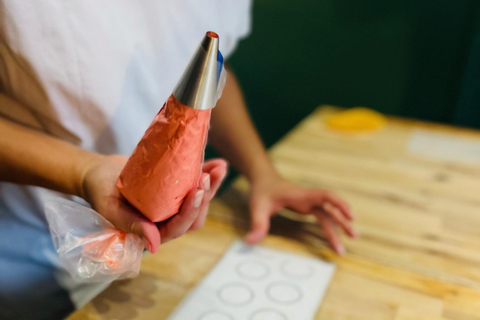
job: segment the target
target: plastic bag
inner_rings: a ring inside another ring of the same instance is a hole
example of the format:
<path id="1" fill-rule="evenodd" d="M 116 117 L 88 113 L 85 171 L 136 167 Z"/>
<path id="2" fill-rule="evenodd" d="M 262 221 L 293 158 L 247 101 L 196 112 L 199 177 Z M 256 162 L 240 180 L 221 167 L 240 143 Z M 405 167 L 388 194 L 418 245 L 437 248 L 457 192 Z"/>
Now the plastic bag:
<path id="1" fill-rule="evenodd" d="M 45 211 L 54 245 L 61 262 L 68 272 L 77 280 L 84 282 L 107 282 L 115 280 L 134 277 L 138 275 L 144 247 L 143 241 L 136 235 L 115 229 L 113 225 L 95 211 L 72 201 L 59 198 L 46 203 Z"/>

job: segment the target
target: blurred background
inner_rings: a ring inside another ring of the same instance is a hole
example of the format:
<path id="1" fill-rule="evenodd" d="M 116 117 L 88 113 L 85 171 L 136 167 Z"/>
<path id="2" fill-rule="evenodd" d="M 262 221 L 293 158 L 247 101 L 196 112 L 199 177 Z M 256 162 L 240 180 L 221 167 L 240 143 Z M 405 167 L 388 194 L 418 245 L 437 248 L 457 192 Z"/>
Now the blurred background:
<path id="1" fill-rule="evenodd" d="M 250 110 L 265 143 L 270 146 L 319 105 L 328 104 L 346 107 L 365 106 L 388 114 L 471 127 L 480 128 L 480 0 L 414 0 L 392 1 L 364 0 L 254 0 L 253 27 L 250 37 L 243 41 L 230 62 L 241 82 Z"/>

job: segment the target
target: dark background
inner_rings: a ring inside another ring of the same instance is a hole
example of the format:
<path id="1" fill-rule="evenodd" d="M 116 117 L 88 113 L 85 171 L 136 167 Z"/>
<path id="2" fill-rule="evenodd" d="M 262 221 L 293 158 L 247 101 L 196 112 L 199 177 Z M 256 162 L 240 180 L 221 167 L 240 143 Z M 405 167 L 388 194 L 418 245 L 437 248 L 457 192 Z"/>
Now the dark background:
<path id="1" fill-rule="evenodd" d="M 253 27 L 250 37 L 241 42 L 230 62 L 241 82 L 253 118 L 267 146 L 271 145 L 320 104 L 330 104 L 344 107 L 365 106 L 383 113 L 480 128 L 480 0 L 405 0 L 399 1 L 379 0 L 255 0 L 253 8 Z"/>

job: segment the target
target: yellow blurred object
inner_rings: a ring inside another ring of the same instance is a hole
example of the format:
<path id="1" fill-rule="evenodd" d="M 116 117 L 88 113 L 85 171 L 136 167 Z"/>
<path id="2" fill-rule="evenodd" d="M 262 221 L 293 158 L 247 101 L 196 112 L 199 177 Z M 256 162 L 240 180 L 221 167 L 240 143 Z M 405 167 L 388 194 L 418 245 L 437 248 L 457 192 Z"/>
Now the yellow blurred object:
<path id="1" fill-rule="evenodd" d="M 338 113 L 331 116 L 326 120 L 327 125 L 331 128 L 336 130 L 348 132 L 368 132 L 378 130 L 384 127 L 386 123 L 386 118 L 381 114 L 373 110 L 367 108 L 361 107 L 356 107 Z"/>

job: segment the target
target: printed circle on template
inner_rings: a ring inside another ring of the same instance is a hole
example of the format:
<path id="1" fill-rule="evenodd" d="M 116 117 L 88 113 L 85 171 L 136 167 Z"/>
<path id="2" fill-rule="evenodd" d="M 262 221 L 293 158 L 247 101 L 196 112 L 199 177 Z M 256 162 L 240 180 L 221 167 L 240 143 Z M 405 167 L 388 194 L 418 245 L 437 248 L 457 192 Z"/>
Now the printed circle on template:
<path id="1" fill-rule="evenodd" d="M 197 319 L 200 320 L 234 320 L 234 318 L 230 315 L 226 313 L 218 311 L 209 311 L 204 313 Z"/>
<path id="2" fill-rule="evenodd" d="M 288 320 L 286 316 L 282 313 L 276 310 L 272 309 L 262 309 L 255 312 L 250 316 L 249 320 Z"/>
<path id="3" fill-rule="evenodd" d="M 277 303 L 282 304 L 293 304 L 301 300 L 302 296 L 302 290 L 295 285 L 285 282 L 277 282 L 270 285 L 266 288 L 266 294 L 268 298 Z"/>
<path id="4" fill-rule="evenodd" d="M 302 280 L 310 278 L 313 274 L 313 267 L 308 263 L 300 261 L 288 260 L 284 262 L 283 262 L 280 269 L 281 269 L 282 274 L 283 274 L 288 277 L 298 280 Z"/>
<path id="5" fill-rule="evenodd" d="M 268 267 L 263 263 L 259 261 L 251 260 L 247 260 L 239 263 L 236 267 L 236 271 L 239 275 L 241 277 L 248 280 L 260 280 L 264 279 L 269 275 L 270 271 Z"/>
<path id="6" fill-rule="evenodd" d="M 245 285 L 241 283 L 231 283 L 223 286 L 219 289 L 217 293 L 220 300 L 226 304 L 232 306 L 244 306 L 251 302 L 254 297 L 254 293 L 252 289 Z"/>

